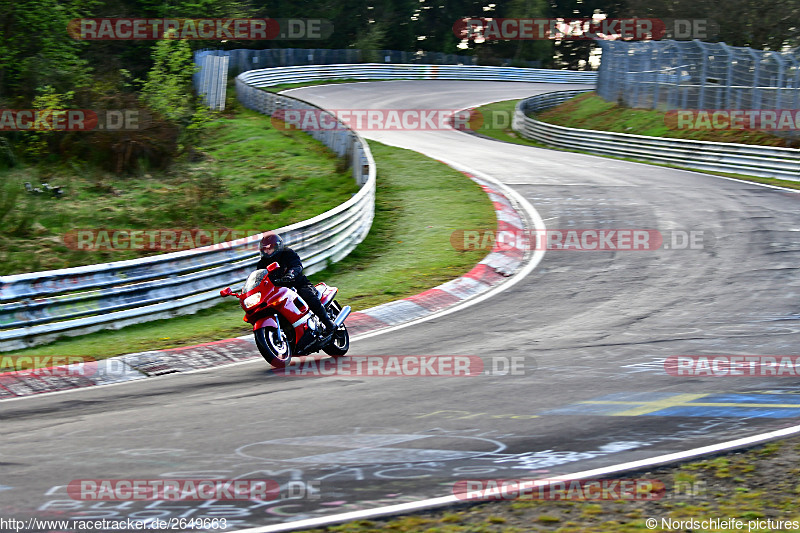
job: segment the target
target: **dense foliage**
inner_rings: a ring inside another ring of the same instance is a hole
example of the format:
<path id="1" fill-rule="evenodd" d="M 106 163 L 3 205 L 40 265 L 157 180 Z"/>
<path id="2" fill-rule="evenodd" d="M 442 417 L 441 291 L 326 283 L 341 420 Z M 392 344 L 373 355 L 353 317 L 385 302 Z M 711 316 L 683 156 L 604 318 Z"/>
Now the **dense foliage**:
<path id="1" fill-rule="evenodd" d="M 715 38 L 731 45 L 775 49 L 799 44 L 800 0 L 731 0 L 723 3 L 718 0 L 511 0 L 494 4 L 472 0 L 93 0 L 0 0 L 0 107 L 8 109 L 54 108 L 105 109 L 144 107 L 153 112 L 148 127 L 125 135 L 102 133 L 2 132 L 0 139 L 0 164 L 10 166 L 21 160 L 40 162 L 42 157 L 64 162 L 71 159 L 92 160 L 114 173 L 129 172 L 144 161 L 149 168 L 162 167 L 186 149 L 192 129 L 204 123 L 191 90 L 192 51 L 202 48 L 345 48 L 426 51 L 477 55 L 481 64 L 499 64 L 500 60 L 538 61 L 547 68 L 591 68 L 590 55 L 595 46 L 591 41 L 511 40 L 459 41 L 452 28 L 461 17 L 536 18 L 589 18 L 602 14 L 609 17 L 708 18 L 720 27 Z M 239 41 L 84 41 L 73 39 L 67 31 L 70 20 L 89 17 L 208 18 L 314 18 L 331 20 L 334 31 L 323 40 Z"/>

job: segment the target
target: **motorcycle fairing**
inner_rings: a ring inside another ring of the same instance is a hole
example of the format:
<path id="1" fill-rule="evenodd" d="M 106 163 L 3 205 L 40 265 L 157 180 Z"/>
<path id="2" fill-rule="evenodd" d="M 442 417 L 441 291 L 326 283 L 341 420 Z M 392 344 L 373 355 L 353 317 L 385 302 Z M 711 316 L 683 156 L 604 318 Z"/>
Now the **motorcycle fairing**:
<path id="1" fill-rule="evenodd" d="M 322 282 L 315 285 L 320 301 L 324 307 L 328 307 L 328 306 L 335 298 L 338 292 L 338 288 L 328 286 Z"/>
<path id="2" fill-rule="evenodd" d="M 268 327 L 278 328 L 278 323 L 276 315 L 268 315 L 256 321 L 254 324 L 253 330 L 256 331 L 261 328 Z"/>

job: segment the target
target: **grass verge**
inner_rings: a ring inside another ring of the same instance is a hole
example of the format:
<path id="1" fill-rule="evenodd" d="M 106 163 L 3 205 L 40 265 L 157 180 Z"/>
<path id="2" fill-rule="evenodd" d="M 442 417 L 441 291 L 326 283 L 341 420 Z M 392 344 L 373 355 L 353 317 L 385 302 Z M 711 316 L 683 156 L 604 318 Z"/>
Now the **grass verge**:
<path id="1" fill-rule="evenodd" d="M 0 275 L 48 270 L 129 259 L 161 253 L 157 240 L 154 249 L 135 249 L 124 242 L 113 250 L 95 251 L 68 246 L 66 237 L 81 229 L 114 229 L 148 230 L 168 229 L 249 230 L 248 235 L 311 218 L 345 201 L 358 190 L 350 173 L 333 153 L 321 143 L 300 131 L 275 129 L 268 117 L 239 107 L 236 112 L 211 124 L 188 161 L 178 162 L 169 171 L 155 171 L 138 176 L 120 177 L 84 165 L 53 170 L 33 167 L 16 168 L 0 173 Z M 62 199 L 26 194 L 22 184 L 27 181 L 36 184 L 43 180 L 66 188 L 67 194 Z M 42 178 L 42 172 L 52 173 L 50 178 Z"/>
<path id="2" fill-rule="evenodd" d="M 800 446 L 800 438 L 770 443 L 745 451 L 739 451 L 698 461 L 622 476 L 626 479 L 660 480 L 668 490 L 662 499 L 647 501 L 618 500 L 576 501 L 517 500 L 466 505 L 386 520 L 362 520 L 322 529 L 306 530 L 318 533 L 324 531 L 344 533 L 410 532 L 451 533 L 520 533 L 524 532 L 589 533 L 664 531 L 724 532 L 747 531 L 763 533 L 772 531 L 800 529 L 800 511 L 798 507 Z M 714 519 L 719 523 L 727 520 L 731 527 L 702 526 L 702 521 Z M 786 528 L 769 527 L 767 520 L 796 523 Z M 656 527 L 648 526 L 647 519 L 655 519 Z M 742 526 L 734 525 L 733 520 L 741 521 Z M 688 523 L 692 520 L 698 522 L 693 526 Z"/>
<path id="3" fill-rule="evenodd" d="M 788 139 L 760 131 L 709 129 L 677 129 L 668 125 L 665 112 L 656 110 L 628 108 L 605 100 L 592 91 L 575 97 L 557 106 L 537 114 L 538 120 L 572 128 L 597 130 L 657 137 L 664 137 L 716 142 L 721 142 L 783 147 L 789 146 L 794 142 Z"/>
<path id="4" fill-rule="evenodd" d="M 369 235 L 346 259 L 311 277 L 313 281 L 323 280 L 340 288 L 338 300 L 359 310 L 414 294 L 454 278 L 467 271 L 486 254 L 480 251 L 458 251 L 450 244 L 450 236 L 456 229 L 497 227 L 491 202 L 480 188 L 462 174 L 443 164 L 414 152 L 370 142 L 378 168 L 375 220 Z M 76 355 L 98 359 L 127 353 L 195 344 L 249 333 L 253 329 L 242 322 L 243 313 L 238 305 L 229 299 L 216 306 L 193 315 L 131 326 L 118 331 L 104 331 L 79 337 L 63 339 L 51 344 L 15 352 L 6 355 Z"/>
<path id="5" fill-rule="evenodd" d="M 643 163 L 670 168 L 699 172 L 748 181 L 794 189 L 800 189 L 800 182 L 730 173 L 705 170 L 698 170 L 683 166 L 663 164 L 632 158 L 622 158 L 583 151 L 562 149 L 524 138 L 510 127 L 511 122 L 509 117 L 513 117 L 515 106 L 521 100 L 508 100 L 482 106 L 476 109 L 485 117 L 484 125 L 474 133 L 504 142 L 549 149 L 579 153 L 601 157 Z M 625 133 L 632 133 L 628 130 L 619 128 L 629 128 L 627 124 L 638 122 L 631 120 L 631 122 L 623 121 L 617 130 L 610 130 Z M 557 122 L 554 114 L 550 116 L 549 122 L 570 127 L 577 127 L 571 119 L 569 124 Z M 637 110 L 626 110 L 647 113 L 659 113 L 655 111 Z M 600 129 L 599 124 L 597 128 L 590 128 L 584 124 L 583 129 Z M 740 139 L 735 141 L 730 140 L 720 142 L 744 142 Z M 544 114 L 536 116 L 540 120 L 544 120 Z M 571 117 L 570 113 L 564 110 L 563 114 Z M 662 127 L 664 114 L 660 112 Z M 596 104 L 592 101 L 590 108 Z M 561 109 L 560 105 L 553 109 Z M 644 134 L 638 131 L 637 134 Z"/>

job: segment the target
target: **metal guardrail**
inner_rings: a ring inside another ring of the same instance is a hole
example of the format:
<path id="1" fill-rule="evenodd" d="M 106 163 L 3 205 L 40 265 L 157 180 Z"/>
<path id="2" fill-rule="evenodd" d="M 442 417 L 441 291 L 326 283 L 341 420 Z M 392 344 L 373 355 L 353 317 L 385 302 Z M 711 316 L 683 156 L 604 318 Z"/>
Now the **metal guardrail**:
<path id="1" fill-rule="evenodd" d="M 470 56 L 432 52 L 385 50 L 339 49 L 274 48 L 270 49 L 197 50 L 194 54 L 195 63 L 201 64 L 204 56 L 212 55 L 230 57 L 230 71 L 236 75 L 249 70 L 288 66 L 313 65 L 353 64 L 366 63 L 434 65 L 477 65 L 479 60 L 478 56 Z M 524 61 L 509 59 L 501 59 L 499 65 L 506 66 L 511 65 L 528 68 L 541 68 L 541 61 Z"/>
<path id="2" fill-rule="evenodd" d="M 243 281 L 254 266 L 257 256 L 258 235 L 208 247 L 139 259 L 73 268 L 0 277 L 0 352 L 19 349 L 51 341 L 60 336 L 72 336 L 195 312 L 216 303 L 219 289 Z M 280 109 L 321 109 L 300 100 L 258 89 L 271 85 L 333 79 L 447 79 L 571 83 L 595 83 L 597 73 L 481 66 L 360 64 L 284 67 L 245 72 L 236 78 L 237 93 L 245 106 L 270 115 Z M 367 236 L 374 214 L 375 184 L 375 164 L 367 145 L 355 132 L 343 125 L 336 129 L 308 132 L 351 163 L 354 177 L 361 188 L 349 201 L 314 218 L 275 230 L 285 236 L 287 243 L 298 251 L 309 274 L 322 270 L 327 263 L 341 260 Z"/>
<path id="3" fill-rule="evenodd" d="M 666 138 L 590 130 L 568 128 L 539 121 L 528 115 L 556 105 L 586 91 L 557 91 L 535 96 L 519 102 L 516 108 L 513 128 L 527 138 L 560 148 L 573 149 L 597 154 L 631 158 L 697 169 L 800 181 L 800 150 L 787 148 Z"/>
<path id="4" fill-rule="evenodd" d="M 258 255 L 257 248 L 261 235 L 211 246 L 139 259 L 50 271 L 0 277 L 0 351 L 14 350 L 52 341 L 57 337 L 79 335 L 103 329 L 116 329 L 126 325 L 191 313 L 218 303 L 220 288 L 243 282 L 255 265 Z M 366 237 L 374 216 L 375 183 L 375 163 L 367 145 L 360 136 L 342 124 L 336 131 L 309 132 L 339 155 L 348 158 L 360 190 L 348 201 L 314 218 L 276 229 L 301 256 L 307 274 L 312 274 L 345 257 Z M 314 106 L 286 96 L 271 94 L 248 86 L 245 81 L 237 80 L 238 95 L 246 106 L 268 114 L 276 109 L 309 108 Z"/>
<path id="5" fill-rule="evenodd" d="M 592 71 L 575 71 L 485 66 L 451 65 L 386 64 L 370 63 L 369 64 L 329 65 L 282 67 L 249 71 L 242 74 L 236 79 L 246 79 L 249 84 L 258 87 L 264 87 L 286 83 L 303 83 L 313 81 L 336 79 L 438 79 L 480 81 L 510 81 L 556 83 L 577 83 L 594 84 L 597 79 L 597 73 Z"/>

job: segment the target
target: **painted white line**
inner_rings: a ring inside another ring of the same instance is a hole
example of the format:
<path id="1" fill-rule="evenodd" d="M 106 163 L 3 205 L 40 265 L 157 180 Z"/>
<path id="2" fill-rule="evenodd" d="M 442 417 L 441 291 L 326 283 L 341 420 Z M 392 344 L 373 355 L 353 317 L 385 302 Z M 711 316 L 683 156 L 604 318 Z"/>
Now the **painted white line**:
<path id="1" fill-rule="evenodd" d="M 616 157 L 584 152 L 573 152 L 580 155 L 615 160 L 625 163 L 630 163 L 648 166 L 649 167 L 659 167 L 672 170 L 687 172 L 748 184 L 758 185 L 764 187 L 800 193 L 800 189 L 796 189 L 751 181 L 743 179 L 706 173 L 701 170 L 682 168 L 676 168 L 658 164 L 641 161 L 630 161 Z M 494 139 L 495 141 L 518 146 L 526 146 L 530 148 L 541 149 L 565 152 L 571 151 L 542 143 L 542 147 L 536 147 Z M 511 185 L 525 186 L 538 185 L 550 186 L 554 185 L 563 186 L 595 186 L 598 184 L 544 184 L 512 182 L 506 182 L 506 184 Z M 478 104 L 461 110 L 472 109 L 498 102 L 520 100 L 512 98 L 503 100 L 492 100 L 485 103 Z M 603 187 L 628 187 L 631 185 L 603 185 Z M 466 135 L 473 135 L 470 133 L 452 128 L 450 129 Z M 575 84 L 578 85 L 586 85 L 589 87 L 596 87 L 595 85 L 585 84 Z M 535 96 L 548 93 L 540 93 L 531 96 Z"/>
<path id="2" fill-rule="evenodd" d="M 767 184 L 740 178 L 711 174 L 698 169 L 680 168 L 671 167 L 654 163 L 649 163 L 645 161 L 631 161 L 610 156 L 606 156 L 584 152 L 578 152 L 545 145 L 542 148 L 513 143 L 506 143 L 525 147 L 563 152 L 571 152 L 576 155 L 617 161 L 624 163 L 647 166 L 649 168 L 661 168 L 667 170 L 701 175 L 707 177 L 722 179 L 739 183 L 792 192 L 800 194 L 800 189 L 795 189 L 777 185 Z M 580 184 L 580 183 L 569 184 L 555 183 L 524 183 L 514 182 L 513 185 L 526 186 L 590 186 L 611 187 L 631 187 L 631 185 L 599 185 L 595 183 Z M 496 139 L 494 140 L 498 142 L 507 142 Z M 463 132 L 459 132 L 468 135 L 470 134 Z M 792 181 L 784 179 L 781 181 Z M 753 176 L 755 179 L 759 176 Z"/>
<path id="3" fill-rule="evenodd" d="M 505 291 L 522 280 L 535 269 L 544 256 L 545 249 L 536 249 L 526 264 L 516 273 L 507 280 L 502 282 L 488 291 L 475 296 L 451 307 L 403 324 L 382 329 L 360 335 L 359 340 L 398 330 L 441 317 L 474 305 Z M 534 226 L 535 230 L 544 231 L 546 227 L 541 217 L 534 207 L 521 195 L 495 178 L 465 166 L 459 163 L 439 158 L 438 160 L 460 171 L 469 173 L 491 184 L 499 189 L 515 203 L 517 207 L 524 210 Z M 400 146 L 381 141 L 385 144 L 398 147 Z"/>
<path id="4" fill-rule="evenodd" d="M 353 336 L 351 340 L 355 341 L 372 337 L 408 327 L 458 311 L 476 304 L 504 291 L 520 281 L 535 268 L 544 256 L 545 250 L 536 250 L 524 267 L 518 272 L 488 291 L 466 299 L 462 302 L 444 310 L 401 324 Z M 518 209 L 523 209 L 537 230 L 547 230 L 539 214 L 527 200 L 516 192 L 495 178 L 478 171 L 473 170 L 460 164 L 439 159 L 442 162 L 456 169 L 473 175 L 490 183 L 498 189 L 501 189 Z M 133 383 L 147 383 L 140 378 L 136 378 L 128 381 L 91 386 L 59 391 L 55 391 L 0 400 L 0 403 L 43 397 L 59 394 L 68 394 Z M 263 359 L 258 356 L 251 359 L 211 367 L 173 373 L 160 376 L 144 376 L 144 378 L 158 377 L 165 378 L 211 371 L 216 369 L 227 368 L 245 364 L 262 363 Z M 251 335 L 246 335 L 237 338 L 244 340 L 251 340 Z"/>
<path id="5" fill-rule="evenodd" d="M 548 187 L 595 187 L 599 186 L 604 188 L 623 187 L 631 188 L 636 186 L 629 184 L 607 184 L 599 185 L 596 183 L 570 183 L 552 182 L 548 183 L 536 182 L 530 181 L 532 182 L 506 182 L 507 185 L 514 186 L 525 186 Z M 578 154 L 581 155 L 591 155 L 589 154 Z M 496 141 L 500 143 L 504 141 Z M 522 147 L 526 145 L 518 145 Z M 541 149 L 547 149 L 546 147 Z"/>
<path id="6" fill-rule="evenodd" d="M 582 479 L 680 461 L 698 456 L 752 445 L 762 442 L 800 433 L 800 425 L 784 429 L 727 442 L 610 466 L 542 480 L 542 484 L 559 480 Z M 449 505 L 474 502 L 453 495 L 401 504 L 275 525 L 238 530 L 234 533 L 270 533 L 317 527 L 355 520 L 413 512 Z M 354 336 L 353 340 L 368 338 L 440 317 L 473 305 L 504 291 L 517 283 L 534 270 L 544 256 L 545 250 L 536 250 L 525 266 L 506 281 L 487 292 L 444 310 L 404 324 L 360 335 Z M 444 163 L 452 167 L 474 175 L 493 184 L 526 211 L 536 229 L 547 230 L 543 220 L 533 206 L 522 196 L 499 180 L 455 162 L 439 159 Z M 3 400 L 10 401 L 81 391 L 139 382 L 138 378 L 129 381 L 40 394 Z M 797 190 L 683 169 L 672 169 L 782 190 L 797 192 Z M 185 375 L 261 361 L 257 358 L 208 368 L 176 373 L 174 375 Z"/>
<path id="7" fill-rule="evenodd" d="M 680 169 L 672 169 L 675 170 L 681 170 L 685 172 L 699 173 L 705 176 L 709 176 L 745 184 L 762 186 L 763 187 L 775 189 L 792 192 L 800 194 L 800 190 L 781 186 L 756 182 L 743 179 L 709 174 L 699 171 Z M 658 165 L 649 165 L 653 167 Z M 786 182 L 790 180 L 782 180 Z"/>
<path id="8" fill-rule="evenodd" d="M 739 178 L 730 177 L 707 173 L 700 170 L 685 168 L 676 168 L 643 161 L 630 161 L 613 157 L 581 152 L 572 152 L 579 155 L 596 158 L 609 159 L 632 164 L 646 166 L 651 169 L 655 167 L 677 172 L 682 172 L 701 175 L 705 177 L 716 178 L 735 182 L 743 184 L 752 185 L 792 192 L 800 194 L 800 189 L 794 189 L 770 184 L 766 184 Z M 543 149 L 558 151 L 569 151 L 559 149 L 555 147 L 547 147 Z M 602 185 L 602 187 L 607 187 L 607 185 Z M 780 178 L 771 178 L 775 180 Z M 791 180 L 782 180 L 786 182 Z M 596 183 L 591 186 L 596 186 Z M 757 178 L 759 176 L 752 176 Z"/>
<path id="9" fill-rule="evenodd" d="M 800 433 L 800 425 L 717 444 L 625 463 L 539 480 L 536 485 L 548 485 L 557 481 L 561 481 L 596 478 L 603 475 L 616 474 L 682 461 L 695 457 L 738 448 L 751 446 L 767 441 Z M 274 533 L 325 526 L 356 520 L 422 511 L 444 506 L 479 502 L 479 500 L 452 495 L 366 510 L 356 511 L 323 517 L 295 521 L 281 524 L 237 530 L 231 533 Z M 508 490 L 513 491 L 517 485 L 508 484 Z"/>
<path id="10" fill-rule="evenodd" d="M 542 480 L 542 484 L 559 480 L 582 479 L 681 461 L 694 457 L 751 445 L 794 434 L 800 433 L 800 426 L 794 426 L 789 428 L 726 442 L 636 461 L 617 464 L 610 466 Z M 239 530 L 235 533 L 273 533 L 318 527 L 356 520 L 420 511 L 433 508 L 471 502 L 453 495 L 413 502 L 311 519 L 295 521 L 282 524 Z M 422 318 L 410 323 L 380 330 L 364 336 L 364 338 L 395 330 L 445 315 L 481 301 L 514 285 L 534 269 L 544 256 L 544 250 L 537 250 L 527 265 L 510 279 L 487 293 L 441 312 Z M 525 208 L 535 227 L 545 229 L 544 222 L 530 203 L 523 197 L 502 183 L 495 179 L 457 163 L 441 159 L 440 160 L 452 167 L 472 174 L 496 185 L 517 202 L 519 206 Z M 709 175 L 743 183 L 753 183 L 771 188 L 793 191 L 791 189 L 720 176 Z M 699 174 L 710 175 L 701 172 L 681 169 L 672 169 Z"/>

